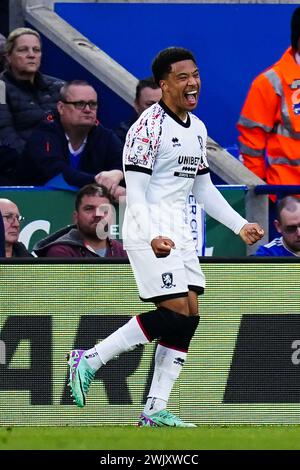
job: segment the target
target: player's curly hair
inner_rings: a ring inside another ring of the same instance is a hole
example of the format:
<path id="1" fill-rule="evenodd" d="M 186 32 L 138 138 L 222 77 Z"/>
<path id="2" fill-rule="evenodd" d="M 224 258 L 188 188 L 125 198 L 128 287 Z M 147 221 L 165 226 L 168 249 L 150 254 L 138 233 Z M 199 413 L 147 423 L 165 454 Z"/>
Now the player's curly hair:
<path id="1" fill-rule="evenodd" d="M 184 60 L 192 60 L 196 64 L 195 58 L 193 54 L 190 50 L 184 48 L 178 47 L 169 47 L 159 52 L 152 62 L 152 71 L 155 82 L 159 85 L 160 80 L 162 80 L 167 75 L 171 72 L 171 66 L 175 63 Z"/>

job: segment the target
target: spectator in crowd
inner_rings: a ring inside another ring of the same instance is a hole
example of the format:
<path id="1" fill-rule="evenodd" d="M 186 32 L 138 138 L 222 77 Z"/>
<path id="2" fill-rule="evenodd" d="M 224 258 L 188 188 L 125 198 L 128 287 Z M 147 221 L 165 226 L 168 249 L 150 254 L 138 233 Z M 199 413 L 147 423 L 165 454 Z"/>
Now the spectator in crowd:
<path id="1" fill-rule="evenodd" d="M 259 247 L 254 256 L 300 256 L 300 199 L 293 196 L 286 196 L 278 202 L 278 207 L 277 209 L 278 215 L 274 222 L 276 229 L 282 236 L 276 238 L 267 244 Z"/>
<path id="2" fill-rule="evenodd" d="M 8 0 L 1 0 L 0 5 L 0 32 L 5 36 L 7 36 L 9 32 L 9 12 L 10 8 L 9 7 L 9 3 L 12 3 Z"/>
<path id="3" fill-rule="evenodd" d="M 97 122 L 96 116 L 98 105 L 97 94 L 93 87 L 84 81 L 74 80 L 65 84 L 62 88 L 57 106 L 59 118 L 43 122 L 33 133 L 27 143 L 23 160 L 24 166 L 25 184 L 38 185 L 43 185 L 57 175 L 61 175 L 68 184 L 79 188 L 87 184 L 96 183 L 106 186 L 113 196 L 117 198 L 125 192 L 124 188 L 119 185 L 123 178 L 122 165 L 122 144 L 113 131 L 106 128 Z"/>
<path id="4" fill-rule="evenodd" d="M 4 53 L 5 49 L 6 40 L 5 36 L 3 36 L 0 32 L 0 72 L 3 72 L 4 69 L 5 57 Z"/>
<path id="5" fill-rule="evenodd" d="M 162 95 L 161 89 L 155 82 L 153 76 L 139 80 L 136 89 L 136 94 L 134 104 L 134 115 L 129 120 L 121 122 L 119 127 L 116 131 L 116 133 L 122 142 L 125 143 L 126 134 L 131 126 L 144 111 L 153 104 L 157 102 L 161 99 Z"/>
<path id="6" fill-rule="evenodd" d="M 10 33 L 5 44 L 5 70 L 0 76 L 0 184 L 18 184 L 17 170 L 20 157 L 23 151 L 26 142 L 32 131 L 40 122 L 44 115 L 54 112 L 58 98 L 60 89 L 63 84 L 62 80 L 41 74 L 39 70 L 41 61 L 41 40 L 38 32 L 29 28 L 17 28 Z"/>
<path id="7" fill-rule="evenodd" d="M 300 184 L 300 161 L 299 157 L 300 141 L 300 6 L 293 13 L 291 21 L 291 45 L 277 62 L 255 78 L 252 84 L 242 110 L 237 126 L 240 133 L 239 139 L 241 156 L 244 163 L 249 169 L 269 184 Z"/>
<path id="8" fill-rule="evenodd" d="M 5 257 L 9 258 L 12 257 L 30 257 L 32 256 L 25 247 L 23 243 L 19 242 L 20 229 L 20 225 L 23 219 L 16 204 L 8 199 L 0 198 L 0 211 L 2 215 L 4 224 L 5 240 Z"/>
<path id="9" fill-rule="evenodd" d="M 1 212 L 0 213 L 0 257 L 5 257 L 5 233 L 3 219 Z"/>
<path id="10" fill-rule="evenodd" d="M 38 242 L 32 250 L 40 257 L 120 257 L 125 258 L 127 255 L 122 246 L 121 242 L 110 238 L 109 233 L 113 204 L 113 198 L 105 186 L 99 186 L 95 184 L 90 184 L 85 186 L 77 193 L 73 217 L 75 225 L 66 227 L 59 231 Z"/>

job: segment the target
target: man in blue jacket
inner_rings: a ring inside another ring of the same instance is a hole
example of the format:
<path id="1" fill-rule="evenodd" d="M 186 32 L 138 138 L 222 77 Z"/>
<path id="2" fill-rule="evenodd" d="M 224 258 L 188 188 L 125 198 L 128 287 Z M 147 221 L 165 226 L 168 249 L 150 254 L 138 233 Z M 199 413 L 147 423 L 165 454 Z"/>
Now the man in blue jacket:
<path id="1" fill-rule="evenodd" d="M 23 159 L 23 166 L 22 171 L 25 184 L 36 185 L 43 185 L 55 177 L 61 175 L 67 184 L 79 188 L 87 184 L 96 183 L 105 186 L 116 199 L 126 191 L 119 185 L 123 178 L 122 165 L 122 144 L 112 130 L 107 129 L 97 122 L 97 113 L 98 103 L 96 90 L 86 82 L 78 79 L 65 84 L 61 90 L 57 108 L 59 115 L 59 119 L 48 119 L 35 130 L 27 142 Z"/>
<path id="2" fill-rule="evenodd" d="M 278 215 L 274 222 L 276 230 L 281 234 L 281 237 L 276 238 L 267 244 L 259 247 L 254 256 L 300 256 L 300 199 L 293 196 L 287 196 L 278 202 L 278 206 L 277 209 Z"/>

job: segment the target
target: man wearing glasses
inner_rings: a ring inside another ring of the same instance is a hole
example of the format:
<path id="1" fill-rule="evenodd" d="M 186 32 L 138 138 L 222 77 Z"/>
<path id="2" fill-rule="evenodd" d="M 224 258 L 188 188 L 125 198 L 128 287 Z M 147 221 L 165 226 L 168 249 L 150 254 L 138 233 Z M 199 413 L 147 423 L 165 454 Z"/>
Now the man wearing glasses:
<path id="1" fill-rule="evenodd" d="M 57 105 L 59 119 L 51 119 L 41 124 L 37 130 L 33 133 L 26 146 L 24 158 L 24 164 L 25 184 L 36 185 L 43 185 L 53 178 L 61 175 L 67 184 L 80 188 L 87 184 L 95 183 L 105 186 L 116 199 L 125 193 L 125 188 L 119 185 L 123 178 L 122 165 L 122 144 L 116 135 L 110 130 L 98 123 L 97 118 L 98 101 L 96 90 L 86 82 L 77 80 L 65 83 L 60 92 L 60 98 Z"/>
<path id="2" fill-rule="evenodd" d="M 8 258 L 13 257 L 30 257 L 32 256 L 27 250 L 23 243 L 18 241 L 20 232 L 20 228 L 21 222 L 25 219 L 20 214 L 19 210 L 16 204 L 11 201 L 7 199 L 1 198 L 0 201 L 0 211 L 2 215 L 4 227 L 5 243 L 5 252 L 4 257 Z"/>
<path id="3" fill-rule="evenodd" d="M 267 244 L 259 247 L 254 256 L 293 256 L 300 257 L 300 199 L 293 196 L 287 196 L 278 202 L 277 211 L 277 219 L 275 219 L 274 224 L 276 229 L 281 235 L 281 237 L 276 238 Z"/>

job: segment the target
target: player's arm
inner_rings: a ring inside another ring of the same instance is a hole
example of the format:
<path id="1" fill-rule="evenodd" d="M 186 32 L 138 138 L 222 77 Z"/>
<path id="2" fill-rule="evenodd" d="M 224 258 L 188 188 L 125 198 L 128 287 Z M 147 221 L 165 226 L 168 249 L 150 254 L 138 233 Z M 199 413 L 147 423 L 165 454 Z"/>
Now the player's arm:
<path id="1" fill-rule="evenodd" d="M 174 248 L 174 242 L 168 238 L 160 235 L 154 231 L 151 222 L 151 217 L 147 201 L 146 200 L 146 192 L 150 181 L 151 175 L 143 172 L 136 171 L 136 167 L 133 167 L 133 171 L 129 169 L 125 172 L 125 176 L 127 191 L 127 209 L 130 213 L 131 219 L 134 220 L 134 225 L 126 227 L 128 237 L 136 236 L 136 233 L 130 233 L 131 230 L 139 230 L 142 238 L 150 244 L 154 252 L 157 257 L 166 257 L 170 252 L 171 248 Z"/>
<path id="2" fill-rule="evenodd" d="M 250 223 L 234 210 L 214 185 L 211 180 L 209 173 L 204 173 L 206 174 L 197 175 L 193 186 L 193 193 L 198 203 L 203 203 L 205 211 L 212 217 L 230 229 L 236 234 L 239 234 L 246 244 L 251 245 L 262 238 L 264 234 L 263 229 L 256 223 Z"/>
<path id="3" fill-rule="evenodd" d="M 153 122 L 157 124 L 157 119 L 143 119 L 132 126 L 127 135 L 123 153 L 123 157 L 127 195 L 127 210 L 130 214 L 129 221 L 134 220 L 134 225 L 126 227 L 128 238 L 141 239 L 150 245 L 157 257 L 166 257 L 174 246 L 174 242 L 156 231 L 155 224 L 152 224 L 151 215 L 146 198 L 146 193 L 151 177 L 154 164 L 156 157 L 158 134 L 161 131 L 159 127 L 151 127 Z M 130 230 L 138 231 L 138 234 L 130 232 Z"/>

